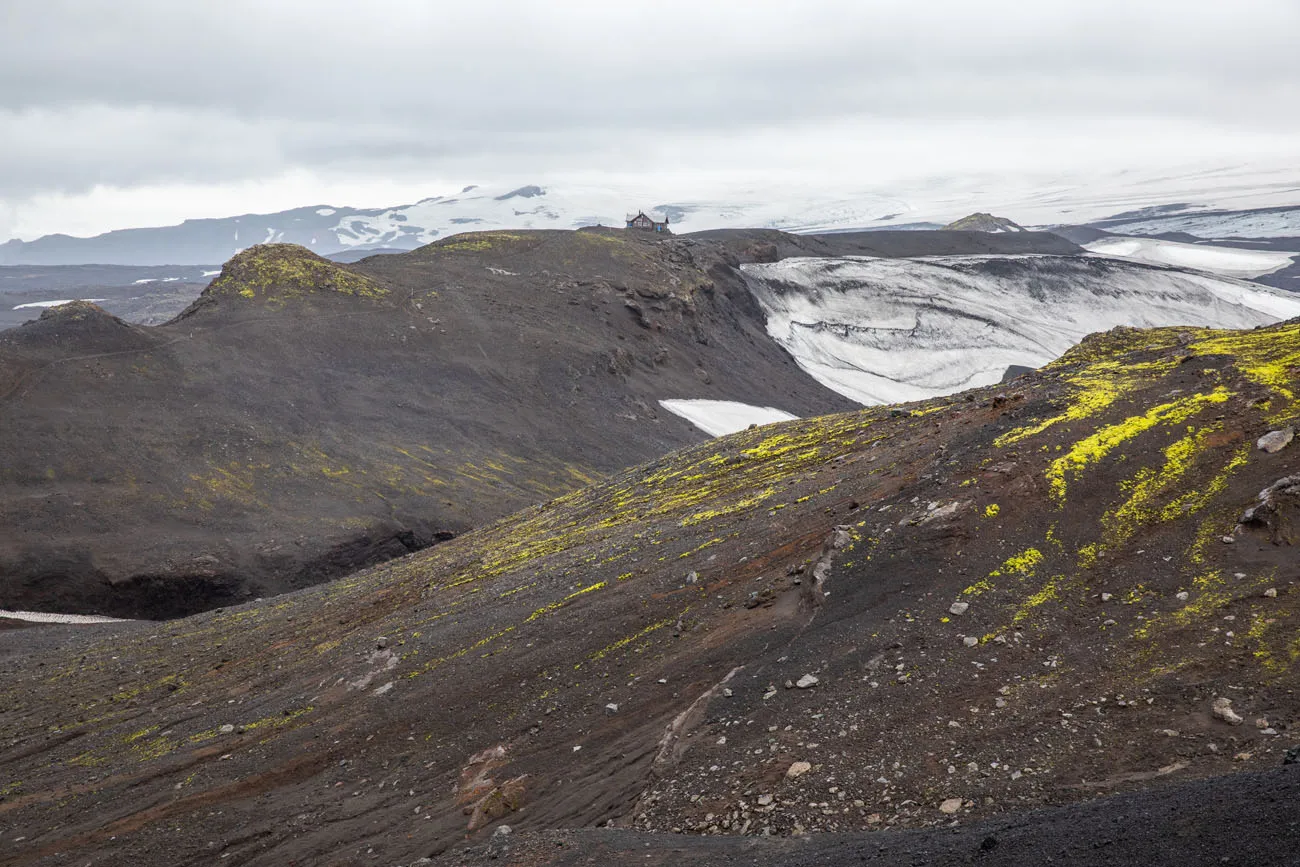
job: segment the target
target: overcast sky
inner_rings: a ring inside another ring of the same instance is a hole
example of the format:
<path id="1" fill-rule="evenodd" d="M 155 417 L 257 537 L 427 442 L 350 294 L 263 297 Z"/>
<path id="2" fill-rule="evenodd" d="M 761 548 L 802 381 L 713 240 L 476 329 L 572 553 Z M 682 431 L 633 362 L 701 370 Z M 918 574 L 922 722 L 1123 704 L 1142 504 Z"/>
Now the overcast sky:
<path id="1" fill-rule="evenodd" d="M 1300 3 L 1295 0 L 784 0 L 602 0 L 474 0 L 470 2 L 312 2 L 3 0 L 0 4 L 0 238 L 64 231 L 74 234 L 310 204 L 395 205 L 477 183 L 630 180 L 680 198 L 693 187 L 780 179 L 823 189 L 849 187 L 887 191 L 902 179 L 970 173 L 1080 172 L 1300 157 Z"/>

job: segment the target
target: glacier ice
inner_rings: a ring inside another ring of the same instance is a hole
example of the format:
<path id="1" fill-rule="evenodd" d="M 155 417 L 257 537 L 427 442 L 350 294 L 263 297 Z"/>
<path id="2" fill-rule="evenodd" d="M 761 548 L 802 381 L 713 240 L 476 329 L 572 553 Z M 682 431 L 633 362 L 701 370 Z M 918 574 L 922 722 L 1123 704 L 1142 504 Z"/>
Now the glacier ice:
<path id="1" fill-rule="evenodd" d="M 748 285 L 767 316 L 767 331 L 815 380 L 864 405 L 920 400 L 998 382 L 1012 365 L 1036 368 L 1056 358 L 1088 334 L 1120 326 L 1148 327 L 1178 325 L 1248 328 L 1300 315 L 1300 295 L 1215 275 L 1096 256 L 941 256 L 923 259 L 802 258 L 742 266 Z"/>

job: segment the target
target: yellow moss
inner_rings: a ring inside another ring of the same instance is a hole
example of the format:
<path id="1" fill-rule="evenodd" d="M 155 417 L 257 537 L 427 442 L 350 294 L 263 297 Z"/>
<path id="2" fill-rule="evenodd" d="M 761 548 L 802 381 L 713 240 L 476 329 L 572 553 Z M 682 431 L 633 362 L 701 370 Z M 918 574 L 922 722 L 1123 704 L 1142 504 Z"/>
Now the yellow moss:
<path id="1" fill-rule="evenodd" d="M 1025 599 L 1013 617 L 1013 622 L 1019 623 L 1026 619 L 1033 609 L 1041 606 L 1049 601 L 1059 598 L 1060 585 L 1064 580 L 1064 576 L 1057 575 L 1050 579 L 1037 591 Z"/>
<path id="2" fill-rule="evenodd" d="M 580 589 L 564 597 L 560 600 L 549 604 L 536 610 L 525 619 L 525 623 L 533 622 L 540 617 L 559 609 L 574 599 L 589 593 L 601 590 L 607 586 L 607 582 L 603 581 Z"/>
<path id="3" fill-rule="evenodd" d="M 1054 496 L 1060 503 L 1065 500 L 1068 476 L 1080 473 L 1089 466 L 1098 462 L 1123 443 L 1158 425 L 1182 423 L 1208 406 L 1225 402 L 1232 394 L 1221 387 L 1208 394 L 1197 394 L 1155 406 L 1141 415 L 1131 416 L 1119 423 L 1105 426 L 1089 436 L 1073 444 L 1063 456 L 1053 461 L 1047 471 L 1046 476 Z"/>
<path id="4" fill-rule="evenodd" d="M 1190 348 L 1199 355 L 1224 355 L 1232 357 L 1234 367 L 1254 382 L 1269 389 L 1282 402 L 1280 407 L 1270 407 L 1274 419 L 1285 417 L 1292 409 L 1296 399 L 1293 386 L 1300 363 L 1300 325 L 1289 325 L 1267 329 L 1239 332 L 1229 331 L 1207 332 L 1205 337 L 1192 343 Z"/>
<path id="5" fill-rule="evenodd" d="M 287 299 L 315 292 L 329 292 L 372 299 L 384 298 L 390 292 L 372 279 L 321 257 L 302 247 L 291 244 L 264 244 L 251 247 L 235 256 L 223 267 L 222 272 L 205 291 L 209 293 L 231 292 L 247 299 L 260 298 L 278 307 Z"/>
<path id="6" fill-rule="evenodd" d="M 984 511 L 984 515 L 989 518 L 996 517 L 1000 511 L 1000 506 L 995 503 L 987 506 Z"/>
<path id="7" fill-rule="evenodd" d="M 589 657 L 592 661 L 601 659 L 609 654 L 617 651 L 643 638 L 651 633 L 676 622 L 680 617 L 685 615 L 690 609 L 686 608 L 678 617 L 670 617 L 647 626 L 643 628 L 634 634 L 618 640 L 593 653 Z"/>
<path id="8" fill-rule="evenodd" d="M 1008 558 L 997 568 L 991 571 L 988 576 L 964 589 L 963 593 L 970 595 L 979 595 L 994 589 L 996 585 L 994 579 L 1004 576 L 1014 576 L 1022 579 L 1030 577 L 1045 558 L 1039 549 L 1029 548 Z"/>
<path id="9" fill-rule="evenodd" d="M 1176 362 L 1168 360 L 1137 363 L 1124 363 L 1111 358 L 1095 361 L 1082 370 L 1065 376 L 1064 381 L 1072 387 L 1068 405 L 1063 412 L 1039 422 L 1013 429 L 995 439 L 995 446 L 1004 447 L 1036 435 L 1059 423 L 1078 421 L 1101 413 L 1122 397 L 1132 392 L 1158 374 L 1172 369 Z M 1045 369 L 1051 369 L 1078 360 L 1079 354 L 1073 351 Z"/>

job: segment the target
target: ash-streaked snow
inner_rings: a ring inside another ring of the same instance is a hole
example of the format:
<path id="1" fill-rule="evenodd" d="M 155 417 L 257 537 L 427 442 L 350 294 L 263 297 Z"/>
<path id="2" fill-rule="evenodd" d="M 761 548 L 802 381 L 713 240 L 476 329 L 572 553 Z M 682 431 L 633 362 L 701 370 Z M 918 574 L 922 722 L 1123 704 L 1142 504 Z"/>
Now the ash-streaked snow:
<path id="1" fill-rule="evenodd" d="M 669 399 L 658 401 L 663 408 L 683 418 L 712 436 L 721 436 L 747 429 L 752 424 L 760 425 L 796 419 L 795 415 L 773 407 L 751 405 L 734 401 L 697 399 Z"/>
<path id="2" fill-rule="evenodd" d="M 1197 270 L 1246 279 L 1270 274 L 1288 267 L 1300 253 L 1264 250 L 1252 250 L 1210 245 L 1181 243 L 1154 238 L 1115 237 L 1101 239 L 1083 246 L 1091 252 L 1103 255 Z"/>
<path id="3" fill-rule="evenodd" d="M 812 376 L 831 389 L 867 405 L 918 400 L 999 382 L 1011 365 L 1036 368 L 1056 358 L 1087 335 L 1121 325 L 1143 327 L 1179 325 L 1248 328 L 1300 315 L 1300 296 L 1225 277 L 1096 256 L 932 257 L 923 260 L 854 258 L 788 259 L 777 263 L 742 266 L 751 289 L 767 315 L 767 331 Z"/>
<path id="4" fill-rule="evenodd" d="M 32 302 L 17 305 L 11 309 L 15 310 L 41 308 L 49 308 L 71 303 L 77 300 L 84 301 L 90 303 L 99 303 L 108 300 L 103 298 L 88 298 L 86 299 L 62 299 Z"/>
<path id="5" fill-rule="evenodd" d="M 1272 238 L 1300 236 L 1300 207 L 1291 208 L 1219 213 L 1192 213 L 1180 215 L 1160 215 L 1126 222 L 1106 223 L 1107 230 L 1118 234 L 1151 235 L 1167 233 L 1185 233 L 1204 238 Z"/>

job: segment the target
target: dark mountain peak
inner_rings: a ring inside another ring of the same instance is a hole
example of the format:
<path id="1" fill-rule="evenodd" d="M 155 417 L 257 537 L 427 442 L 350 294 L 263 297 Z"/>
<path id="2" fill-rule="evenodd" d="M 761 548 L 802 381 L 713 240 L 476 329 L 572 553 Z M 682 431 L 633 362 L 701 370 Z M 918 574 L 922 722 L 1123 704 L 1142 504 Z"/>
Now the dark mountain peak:
<path id="1" fill-rule="evenodd" d="M 1026 231 L 1023 227 L 1008 218 L 996 216 L 985 212 L 977 212 L 944 226 L 944 230 L 972 231 L 997 233 L 1006 232 L 1021 232 Z"/>
<path id="2" fill-rule="evenodd" d="M 122 325 L 126 324 L 93 302 L 82 300 L 76 300 L 47 308 L 41 313 L 40 320 L 80 321 L 96 317 L 102 317 Z"/>
<path id="3" fill-rule="evenodd" d="M 89 301 L 79 300 L 47 308 L 38 318 L 0 336 L 0 349 L 13 349 L 30 358 L 52 357 L 65 358 L 69 352 L 86 354 L 140 350 L 153 345 L 155 339 L 146 328 L 130 324 Z M 11 361 L 0 351 L 0 368 Z"/>
<path id="4" fill-rule="evenodd" d="M 218 298 L 239 298 L 280 307 L 288 300 L 309 294 L 333 294 L 379 299 L 388 295 L 389 291 L 374 280 L 320 256 L 299 245 L 277 243 L 256 245 L 239 253 L 224 265 L 221 272 L 184 316 Z"/>

